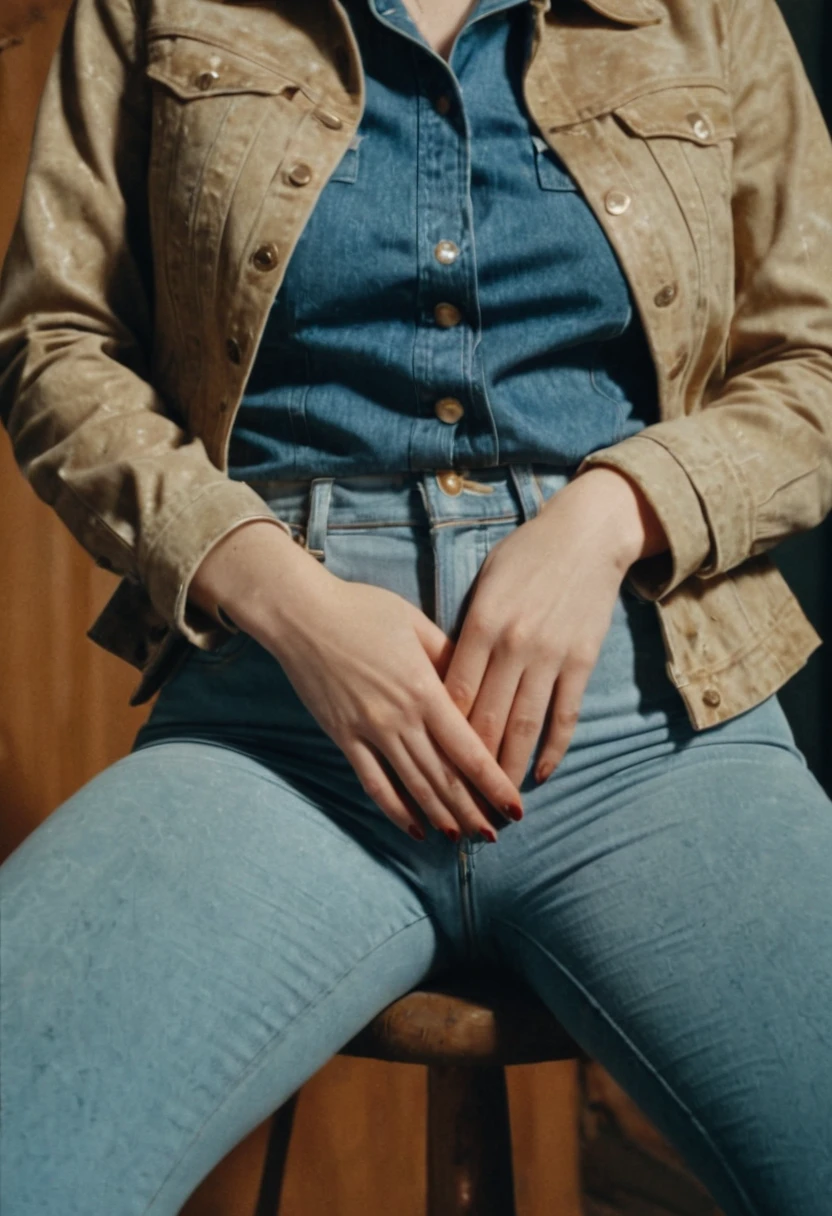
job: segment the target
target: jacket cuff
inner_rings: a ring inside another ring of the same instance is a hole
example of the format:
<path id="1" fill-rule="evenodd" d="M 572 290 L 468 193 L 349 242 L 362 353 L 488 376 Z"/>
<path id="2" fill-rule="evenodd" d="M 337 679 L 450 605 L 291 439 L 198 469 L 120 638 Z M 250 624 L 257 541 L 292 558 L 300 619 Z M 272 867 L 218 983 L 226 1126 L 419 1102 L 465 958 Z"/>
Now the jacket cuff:
<path id="1" fill-rule="evenodd" d="M 245 483 L 225 480 L 207 486 L 170 519 L 145 555 L 141 575 L 151 601 L 164 618 L 198 648 L 208 650 L 215 648 L 232 633 L 199 607 L 188 602 L 188 592 L 191 580 L 208 552 L 223 538 L 242 524 L 255 520 L 263 520 L 279 526 L 292 538 L 291 528 L 275 516 L 257 493 Z"/>
<path id="2" fill-rule="evenodd" d="M 707 563 L 711 552 L 711 536 L 700 498 L 684 469 L 667 448 L 647 435 L 637 434 L 613 446 L 594 452 L 583 460 L 577 469 L 576 476 L 596 466 L 612 467 L 635 482 L 655 512 L 667 536 L 669 550 L 637 561 L 629 570 L 627 580 L 638 596 L 649 601 L 661 600 Z"/>

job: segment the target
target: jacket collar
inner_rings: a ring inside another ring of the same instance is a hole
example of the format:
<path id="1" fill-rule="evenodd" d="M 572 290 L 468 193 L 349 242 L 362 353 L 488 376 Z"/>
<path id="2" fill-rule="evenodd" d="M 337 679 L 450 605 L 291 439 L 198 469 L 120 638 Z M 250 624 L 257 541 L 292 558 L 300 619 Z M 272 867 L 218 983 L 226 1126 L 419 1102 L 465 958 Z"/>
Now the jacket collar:
<path id="1" fill-rule="evenodd" d="M 600 15 L 618 23 L 630 26 L 643 26 L 658 23 L 662 18 L 661 6 L 654 0 L 582 0 L 585 4 Z M 552 0 L 532 0 L 532 3 L 544 13 L 550 11 Z"/>

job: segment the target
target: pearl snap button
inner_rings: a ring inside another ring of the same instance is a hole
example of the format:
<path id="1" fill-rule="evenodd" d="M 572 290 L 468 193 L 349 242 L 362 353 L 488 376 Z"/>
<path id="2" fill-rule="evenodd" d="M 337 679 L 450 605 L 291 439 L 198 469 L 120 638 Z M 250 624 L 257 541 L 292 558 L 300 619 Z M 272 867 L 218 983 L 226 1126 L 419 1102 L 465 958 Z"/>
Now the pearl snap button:
<path id="1" fill-rule="evenodd" d="M 458 307 L 451 303 L 447 302 L 438 302 L 434 308 L 434 318 L 438 325 L 448 328 L 456 326 L 461 321 L 462 315 Z"/>
<path id="2" fill-rule="evenodd" d="M 438 113 L 443 116 L 448 114 L 452 105 L 451 98 L 446 94 L 441 94 L 435 100 L 434 105 L 437 112 Z"/>
<path id="3" fill-rule="evenodd" d="M 436 402 L 434 408 L 435 415 L 442 421 L 449 424 L 457 423 L 464 414 L 464 408 L 461 402 L 457 399 L 453 397 L 444 397 Z"/>
<path id="4" fill-rule="evenodd" d="M 212 70 L 207 70 L 199 73 L 196 77 L 194 82 L 199 89 L 203 91 L 209 90 L 219 78 L 219 73 Z"/>
<path id="5" fill-rule="evenodd" d="M 450 496 L 456 496 L 460 494 L 463 488 L 461 475 L 456 470 L 441 470 L 436 473 L 436 480 L 441 490 L 446 494 Z"/>
<path id="6" fill-rule="evenodd" d="M 714 688 L 708 688 L 704 690 L 702 697 L 703 702 L 708 706 L 714 708 L 720 705 L 721 701 L 721 696 L 718 690 Z"/>
<path id="7" fill-rule="evenodd" d="M 610 190 L 605 197 L 605 203 L 606 209 L 610 214 L 617 215 L 625 213 L 629 208 L 631 204 L 631 197 L 623 191 L 615 190 Z"/>
<path id="8" fill-rule="evenodd" d="M 441 240 L 435 245 L 434 252 L 436 258 L 441 264 L 448 265 L 453 264 L 457 259 L 459 255 L 459 248 L 453 241 L 447 240 Z"/>

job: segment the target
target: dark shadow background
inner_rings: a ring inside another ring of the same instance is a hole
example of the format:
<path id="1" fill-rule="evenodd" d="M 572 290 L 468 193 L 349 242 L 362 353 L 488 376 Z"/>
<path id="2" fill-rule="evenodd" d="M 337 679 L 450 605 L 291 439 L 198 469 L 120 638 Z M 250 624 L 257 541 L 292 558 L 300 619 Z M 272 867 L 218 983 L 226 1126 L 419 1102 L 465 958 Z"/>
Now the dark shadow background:
<path id="1" fill-rule="evenodd" d="M 831 516 L 819 528 L 786 541 L 773 551 L 772 556 L 800 601 L 807 615 L 824 640 L 824 644 L 812 657 L 807 665 L 778 694 L 799 745 L 814 773 L 832 796 L 832 520 Z M 828 126 L 832 127 L 832 5 L 829 0 L 778 0 L 788 23 L 824 112 Z"/>

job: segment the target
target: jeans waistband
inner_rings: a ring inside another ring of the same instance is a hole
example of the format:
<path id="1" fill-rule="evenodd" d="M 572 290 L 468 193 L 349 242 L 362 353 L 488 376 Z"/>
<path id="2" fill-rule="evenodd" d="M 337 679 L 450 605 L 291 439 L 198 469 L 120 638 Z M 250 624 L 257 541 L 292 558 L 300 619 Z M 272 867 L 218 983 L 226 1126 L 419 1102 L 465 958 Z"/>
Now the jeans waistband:
<path id="1" fill-rule="evenodd" d="M 329 528 L 402 526 L 426 527 L 475 522 L 527 520 L 537 515 L 545 502 L 574 476 L 574 470 L 539 464 L 515 464 L 473 470 L 451 469 L 318 477 L 311 479 L 255 479 L 247 482 L 268 504 L 278 518 L 305 531 L 307 546 L 312 553 L 323 552 L 322 540 Z"/>

